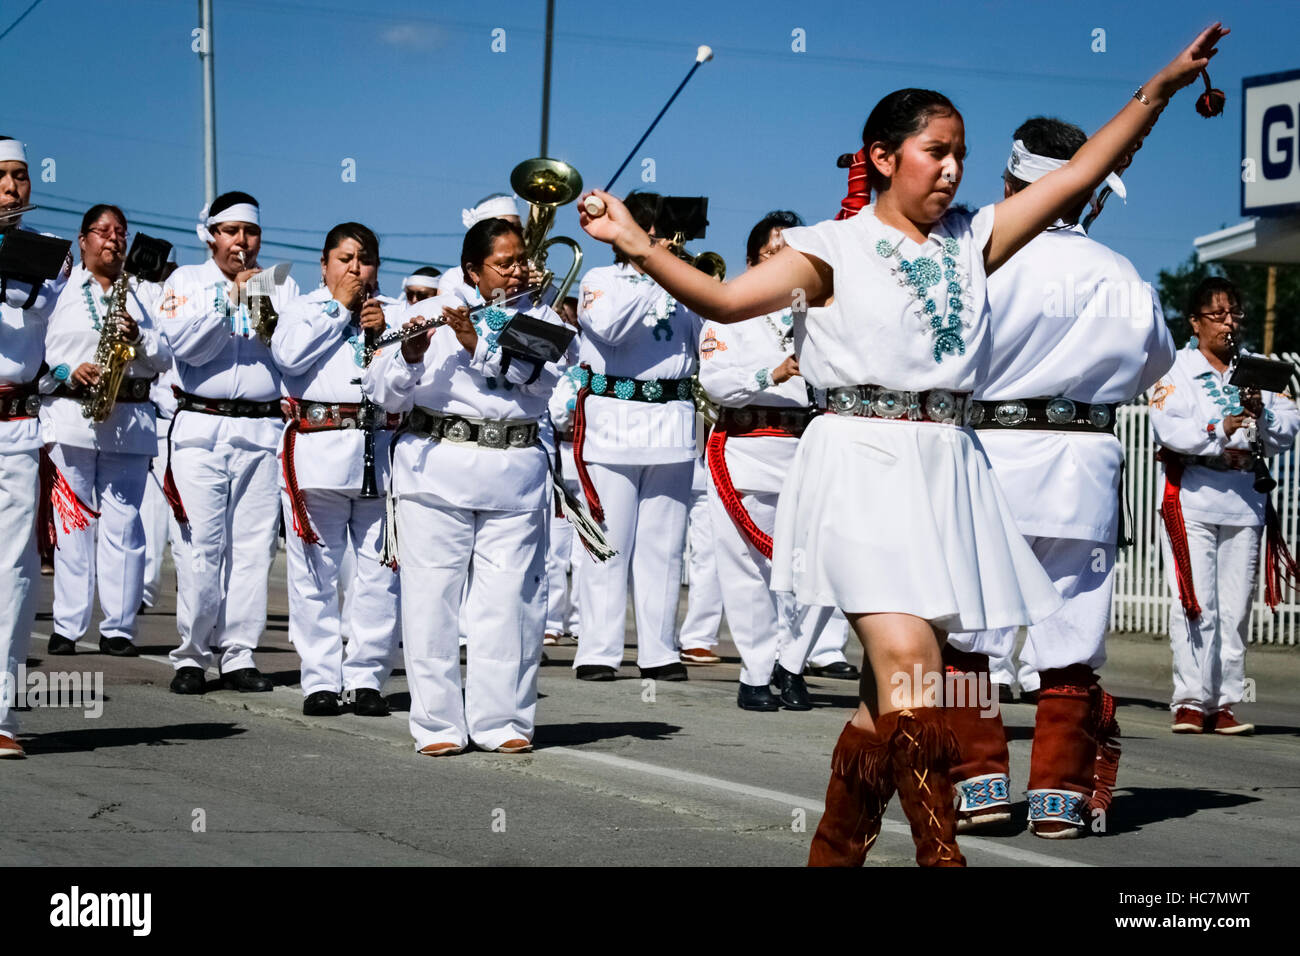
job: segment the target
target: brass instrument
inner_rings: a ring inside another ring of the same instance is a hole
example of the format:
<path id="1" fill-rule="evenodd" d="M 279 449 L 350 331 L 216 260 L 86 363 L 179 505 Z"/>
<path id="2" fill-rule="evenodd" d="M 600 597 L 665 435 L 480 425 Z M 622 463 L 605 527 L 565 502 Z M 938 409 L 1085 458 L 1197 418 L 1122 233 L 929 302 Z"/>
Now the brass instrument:
<path id="1" fill-rule="evenodd" d="M 546 235 L 552 226 L 557 208 L 574 200 L 582 193 L 582 178 L 576 169 L 563 161 L 539 156 L 522 162 L 511 171 L 510 183 L 515 192 L 529 204 L 529 214 L 524 229 L 525 254 L 531 264 L 543 272 L 542 280 L 534 291 L 545 292 L 555 275 L 545 267 L 549 247 L 557 243 L 571 248 L 573 260 L 552 301 L 559 307 L 580 272 L 583 254 L 577 242 L 570 237 L 558 236 L 547 239 Z"/>
<path id="2" fill-rule="evenodd" d="M 244 297 L 247 304 L 249 318 L 255 335 L 269 348 L 278 319 L 278 313 L 274 307 L 271 297 L 273 287 L 272 272 L 265 269 L 251 277 L 245 282 Z M 241 250 L 236 253 L 242 266 L 247 266 L 245 253 Z"/>
<path id="3" fill-rule="evenodd" d="M 100 337 L 94 359 L 100 370 L 99 380 L 88 391 L 82 402 L 82 414 L 97 423 L 103 423 L 112 412 L 129 363 L 136 357 L 136 350 L 123 336 L 120 325 L 122 319 L 131 319 L 126 307 L 128 288 L 128 274 L 124 269 L 110 289 L 111 301 L 107 315 L 102 320 Z"/>
<path id="4" fill-rule="evenodd" d="M 726 263 L 722 256 L 715 252 L 709 251 L 693 254 L 684 248 L 685 241 L 682 233 L 676 233 L 668 244 L 668 248 L 674 255 L 708 275 L 724 281 L 726 273 Z"/>

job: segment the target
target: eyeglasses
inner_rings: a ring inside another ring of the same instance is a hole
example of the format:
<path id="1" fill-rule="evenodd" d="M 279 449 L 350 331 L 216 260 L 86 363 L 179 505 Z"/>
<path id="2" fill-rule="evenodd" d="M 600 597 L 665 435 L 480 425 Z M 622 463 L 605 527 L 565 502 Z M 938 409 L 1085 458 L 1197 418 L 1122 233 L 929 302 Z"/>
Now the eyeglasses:
<path id="1" fill-rule="evenodd" d="M 1199 318 L 1205 319 L 1217 324 L 1226 324 L 1229 318 L 1240 323 L 1245 318 L 1245 311 L 1237 309 L 1235 310 L 1212 312 L 1203 312 L 1197 314 Z"/>
<path id="2" fill-rule="evenodd" d="M 124 241 L 129 238 L 130 234 L 127 230 L 119 229 L 91 228 L 86 231 L 94 234 L 104 241 L 108 241 L 114 239 L 121 239 Z"/>
<path id="3" fill-rule="evenodd" d="M 499 265 L 488 262 L 484 262 L 485 265 L 504 278 L 517 273 L 527 273 L 529 269 L 529 262 L 525 259 L 523 260 L 517 260 L 504 266 Z"/>

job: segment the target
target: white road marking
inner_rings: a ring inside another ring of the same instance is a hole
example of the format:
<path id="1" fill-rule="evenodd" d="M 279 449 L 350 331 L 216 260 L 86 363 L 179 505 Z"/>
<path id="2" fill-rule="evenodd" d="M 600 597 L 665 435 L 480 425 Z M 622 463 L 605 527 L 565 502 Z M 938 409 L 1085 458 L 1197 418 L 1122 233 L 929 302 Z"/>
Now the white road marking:
<path id="1" fill-rule="evenodd" d="M 603 753 L 569 748 L 547 748 L 543 754 L 548 757 L 572 757 L 629 771 L 670 779 L 680 782 L 780 803 L 788 807 L 802 807 L 824 811 L 824 803 L 820 800 L 749 785 Z M 1090 867 L 1090 864 L 1055 857 L 1006 845 L 983 838 L 964 836 L 959 838 L 961 846 L 1019 863 L 1038 866 L 1069 866 Z M 910 827 L 894 821 L 884 820 L 883 829 L 893 833 L 910 837 Z"/>

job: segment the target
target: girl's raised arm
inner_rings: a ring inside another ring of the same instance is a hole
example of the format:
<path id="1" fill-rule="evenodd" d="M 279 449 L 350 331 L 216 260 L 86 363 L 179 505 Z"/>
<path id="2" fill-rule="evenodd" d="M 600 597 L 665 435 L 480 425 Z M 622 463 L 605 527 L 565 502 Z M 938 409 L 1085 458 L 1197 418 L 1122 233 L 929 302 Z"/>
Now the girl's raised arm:
<path id="1" fill-rule="evenodd" d="M 1066 165 L 1052 172 L 996 205 L 993 231 L 984 252 L 986 271 L 992 273 L 1030 240 L 1093 190 L 1115 167 L 1130 147 L 1153 123 L 1153 113 L 1159 111 L 1177 91 L 1191 83 L 1217 52 L 1216 43 L 1230 32 L 1218 22 L 1206 29 L 1180 54 L 1135 93 L 1134 97 L 1117 115 L 1094 134 Z"/>

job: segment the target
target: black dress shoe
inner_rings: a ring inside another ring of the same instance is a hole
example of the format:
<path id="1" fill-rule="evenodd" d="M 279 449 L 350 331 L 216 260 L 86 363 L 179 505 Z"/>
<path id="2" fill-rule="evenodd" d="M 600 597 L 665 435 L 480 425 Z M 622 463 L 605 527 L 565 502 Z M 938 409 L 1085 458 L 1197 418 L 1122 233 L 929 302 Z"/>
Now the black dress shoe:
<path id="1" fill-rule="evenodd" d="M 367 688 L 359 688 L 354 691 L 353 713 L 360 716 L 387 716 L 391 713 L 388 703 L 378 690 Z"/>
<path id="2" fill-rule="evenodd" d="M 814 709 L 803 676 L 786 671 L 781 665 L 777 664 L 774 669 L 771 684 L 777 688 L 781 704 L 788 709 L 799 711 L 805 711 Z"/>
<path id="3" fill-rule="evenodd" d="M 615 668 L 603 665 L 578 665 L 575 675 L 577 679 L 587 681 L 614 681 L 617 677 L 617 672 Z"/>
<path id="4" fill-rule="evenodd" d="M 200 695 L 205 693 L 206 687 L 205 672 L 198 667 L 188 666 L 178 669 L 170 685 L 170 692 L 185 695 Z"/>
<path id="5" fill-rule="evenodd" d="M 641 678 L 668 681 L 688 681 L 688 674 L 686 666 L 678 661 L 657 667 L 647 668 L 639 668 Z"/>
<path id="6" fill-rule="evenodd" d="M 249 667 L 230 672 L 222 675 L 222 686 L 226 689 L 237 690 L 241 692 L 268 692 L 273 690 L 273 682 L 267 677 L 263 675 L 254 667 Z"/>
<path id="7" fill-rule="evenodd" d="M 303 714 L 309 716 L 335 716 L 339 715 L 338 697 L 337 693 L 330 691 L 318 691 L 306 696 L 303 705 Z"/>
<path id="8" fill-rule="evenodd" d="M 76 651 L 76 643 L 62 635 L 56 633 L 51 636 L 47 651 L 47 655 L 60 656 L 68 656 L 75 655 Z"/>
<path id="9" fill-rule="evenodd" d="M 138 657 L 140 653 L 132 641 L 125 637 L 120 636 L 111 638 L 100 637 L 99 646 L 101 653 L 117 657 Z"/>
<path id="10" fill-rule="evenodd" d="M 813 676 L 856 681 L 860 679 L 860 672 L 855 666 L 845 661 L 840 661 L 821 667 L 809 664 L 806 668 L 806 673 Z"/>
<path id="11" fill-rule="evenodd" d="M 778 711 L 781 705 L 779 698 L 772 693 L 768 685 L 756 686 L 740 683 L 737 701 L 739 708 L 751 711 Z"/>

